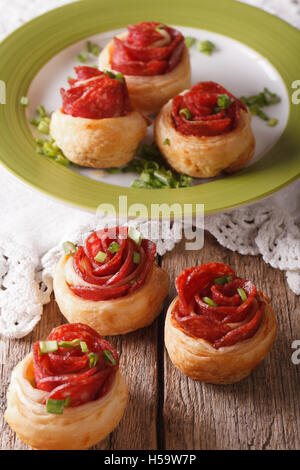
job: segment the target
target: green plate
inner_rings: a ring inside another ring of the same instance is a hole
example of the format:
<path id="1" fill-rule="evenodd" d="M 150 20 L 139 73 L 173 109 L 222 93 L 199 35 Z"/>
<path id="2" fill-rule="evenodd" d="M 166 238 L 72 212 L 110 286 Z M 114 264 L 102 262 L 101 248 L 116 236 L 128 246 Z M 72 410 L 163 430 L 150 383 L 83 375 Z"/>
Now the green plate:
<path id="1" fill-rule="evenodd" d="M 76 42 L 102 32 L 124 27 L 128 24 L 153 19 L 166 23 L 207 30 L 230 37 L 253 49 L 268 60 L 279 73 L 287 90 L 290 102 L 293 91 L 291 83 L 300 76 L 300 32 L 279 19 L 260 10 L 233 0 L 172 0 L 153 0 L 149 1 L 127 0 L 102 1 L 96 0 L 82 0 L 54 10 L 27 23 L 9 36 L 0 45 L 0 79 L 6 83 L 7 94 L 5 105 L 0 105 L 0 157 L 3 164 L 19 178 L 43 192 L 70 204 L 94 211 L 100 203 L 111 203 L 118 209 L 118 196 L 123 195 L 128 196 L 128 205 L 143 201 L 149 212 L 152 203 L 168 203 L 193 204 L 193 214 L 196 209 L 194 204 L 205 204 L 205 213 L 212 213 L 248 203 L 270 194 L 296 179 L 300 173 L 300 107 L 291 103 L 286 128 L 277 142 L 261 159 L 242 171 L 222 179 L 188 188 L 167 190 L 136 190 L 104 183 L 86 177 L 45 158 L 36 155 L 34 142 L 23 109 L 19 104 L 20 97 L 26 95 L 31 82 L 40 69 L 53 57 L 62 50 Z"/>

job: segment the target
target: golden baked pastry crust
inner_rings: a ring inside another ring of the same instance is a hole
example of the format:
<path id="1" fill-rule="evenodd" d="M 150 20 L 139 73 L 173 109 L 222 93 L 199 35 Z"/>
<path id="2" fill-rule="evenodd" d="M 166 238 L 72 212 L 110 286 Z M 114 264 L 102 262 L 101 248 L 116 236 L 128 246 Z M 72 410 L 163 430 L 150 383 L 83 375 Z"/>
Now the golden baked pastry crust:
<path id="1" fill-rule="evenodd" d="M 188 48 L 184 46 L 182 57 L 179 63 L 171 72 L 164 74 L 152 76 L 139 76 L 125 75 L 127 85 L 132 105 L 136 109 L 146 114 L 152 114 L 157 113 L 168 100 L 191 86 L 191 73 L 189 53 Z M 111 65 L 111 58 L 113 51 L 113 39 L 102 51 L 99 57 L 99 68 L 102 70 L 112 70 Z M 116 37 L 122 38 L 126 37 L 127 33 L 122 33 Z"/>
<path id="2" fill-rule="evenodd" d="M 191 135 L 184 135 L 176 131 L 173 125 L 171 114 L 172 106 L 172 100 L 170 100 L 161 110 L 154 123 L 154 138 L 161 152 L 172 168 L 181 173 L 200 178 L 208 178 L 217 176 L 223 171 L 230 173 L 237 171 L 243 167 L 250 161 L 254 154 L 255 142 L 251 127 L 251 113 L 242 109 L 240 119 L 237 127 L 232 131 L 221 135 L 200 137 Z M 164 145 L 165 139 L 169 139 L 169 145 Z"/>
<path id="3" fill-rule="evenodd" d="M 127 403 L 128 391 L 124 378 L 118 369 L 110 391 L 103 398 L 75 407 L 65 408 L 62 415 L 47 413 L 45 405 L 42 403 L 49 393 L 33 388 L 29 380 L 33 377 L 33 356 L 31 352 L 13 370 L 7 396 L 7 408 L 4 416 L 6 421 L 22 441 L 35 449 L 42 450 L 76 450 L 87 449 L 103 439 L 117 426 L 123 415 Z"/>
<path id="4" fill-rule="evenodd" d="M 151 324 L 161 311 L 163 301 L 168 293 L 169 283 L 168 274 L 155 263 L 150 271 L 146 280 L 142 287 L 131 294 L 116 299 L 100 301 L 90 301 L 77 296 L 71 291 L 66 283 L 65 270 L 65 266 L 67 259 L 64 255 L 57 264 L 54 276 L 54 290 L 56 301 L 62 313 L 70 323 L 80 322 L 88 325 L 94 329 L 102 336 L 124 334 L 142 328 Z"/>
<path id="5" fill-rule="evenodd" d="M 174 365 L 193 380 L 217 384 L 229 384 L 237 382 L 248 376 L 259 364 L 264 358 L 270 349 L 276 336 L 277 328 L 277 324 L 275 314 L 270 304 L 269 299 L 260 293 L 261 298 L 265 303 L 265 309 L 260 326 L 254 336 L 238 343 L 232 346 L 223 347 L 216 349 L 207 341 L 200 338 L 193 337 L 188 334 L 181 328 L 172 314 L 173 309 L 178 301 L 177 296 L 170 305 L 167 314 L 165 324 L 165 344 L 171 360 Z"/>
<path id="6" fill-rule="evenodd" d="M 60 110 L 56 110 L 51 116 L 50 129 L 50 134 L 67 158 L 74 163 L 87 167 L 100 168 L 117 167 L 125 165 L 133 158 L 136 149 L 140 141 L 145 137 L 147 130 L 147 121 L 138 111 L 133 111 L 125 116 L 101 119 L 91 119 L 71 116 L 64 113 Z"/>

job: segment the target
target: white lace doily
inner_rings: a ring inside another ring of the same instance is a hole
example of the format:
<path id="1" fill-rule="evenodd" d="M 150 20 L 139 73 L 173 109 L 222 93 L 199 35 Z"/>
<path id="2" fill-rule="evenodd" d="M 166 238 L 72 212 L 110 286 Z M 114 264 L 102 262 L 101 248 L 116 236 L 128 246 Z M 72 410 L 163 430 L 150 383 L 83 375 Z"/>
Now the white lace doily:
<path id="1" fill-rule="evenodd" d="M 34 191 L 20 182 L 4 170 L 0 168 L 0 211 L 1 225 L 5 229 L 0 232 L 0 332 L 3 336 L 20 338 L 28 334 L 41 318 L 43 305 L 49 302 L 52 289 L 52 276 L 54 267 L 61 252 L 61 242 L 66 240 L 81 243 L 86 234 L 93 230 L 101 227 L 103 223 L 90 214 L 65 206 Z M 206 217 L 204 227 L 213 234 L 221 245 L 239 253 L 255 255 L 261 254 L 265 262 L 278 269 L 286 271 L 288 284 L 293 291 L 300 296 L 300 221 L 299 217 L 300 197 L 300 180 L 287 188 L 257 204 L 220 214 Z M 64 0 L 1 0 L 0 39 L 32 17 L 68 2 Z M 264 8 L 288 21 L 300 29 L 300 3 L 296 0 L 247 0 L 247 3 Z M 169 239 L 156 238 L 158 251 L 161 255 L 173 249 L 177 240 L 178 231 L 174 225 L 172 234 Z M 142 232 L 148 228 L 147 222 L 139 226 Z M 64 228 L 68 227 L 68 233 L 64 233 Z M 287 206 L 290 212 L 286 213 Z"/>

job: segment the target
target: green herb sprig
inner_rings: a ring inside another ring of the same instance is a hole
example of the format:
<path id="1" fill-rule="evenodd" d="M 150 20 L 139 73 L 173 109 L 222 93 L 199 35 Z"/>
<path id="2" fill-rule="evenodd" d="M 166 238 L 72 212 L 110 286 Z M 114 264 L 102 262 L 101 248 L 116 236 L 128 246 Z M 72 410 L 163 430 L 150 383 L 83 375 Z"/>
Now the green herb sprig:
<path id="1" fill-rule="evenodd" d="M 138 189 L 142 188 L 147 189 L 181 188 L 191 186 L 193 180 L 194 179 L 186 175 L 181 175 L 166 167 L 159 149 L 154 142 L 151 144 L 141 144 L 137 150 L 137 156 L 127 165 L 119 170 L 114 168 L 112 169 L 107 169 L 108 173 L 115 173 L 119 171 L 125 173 L 133 172 L 139 174 L 139 178 L 135 179 L 132 184 L 131 187 Z"/>
<path id="2" fill-rule="evenodd" d="M 273 93 L 266 88 L 262 92 L 258 94 L 247 97 L 243 96 L 239 99 L 250 109 L 251 114 L 259 117 L 263 120 L 267 122 L 267 124 L 271 127 L 277 126 L 278 120 L 275 118 L 270 118 L 262 109 L 262 108 L 273 105 L 278 104 L 281 100 L 279 96 L 275 93 Z"/>

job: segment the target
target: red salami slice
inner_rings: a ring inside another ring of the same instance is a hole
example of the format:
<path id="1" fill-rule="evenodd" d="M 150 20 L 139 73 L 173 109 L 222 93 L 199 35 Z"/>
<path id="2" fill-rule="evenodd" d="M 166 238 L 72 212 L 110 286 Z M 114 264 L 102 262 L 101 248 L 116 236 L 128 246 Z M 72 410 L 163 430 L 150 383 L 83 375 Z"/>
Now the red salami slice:
<path id="1" fill-rule="evenodd" d="M 118 80 L 97 69 L 84 66 L 75 68 L 77 79 L 69 79 L 70 90 L 61 89 L 62 103 L 62 109 L 64 113 L 77 117 L 96 119 L 110 118 L 124 116 L 131 111 L 130 101 L 125 80 Z"/>
<path id="2" fill-rule="evenodd" d="M 125 40 L 114 38 L 113 52 L 111 62 L 112 69 L 119 71 L 126 75 L 149 76 L 158 75 L 170 72 L 181 60 L 184 44 L 184 37 L 180 32 L 173 28 L 154 22 L 143 22 L 138 25 L 128 25 L 128 35 Z"/>
<path id="3" fill-rule="evenodd" d="M 183 95 L 179 95 L 173 98 L 172 107 L 172 117 L 174 126 L 177 131 L 185 135 L 194 135 L 199 137 L 208 136 L 215 136 L 229 132 L 236 128 L 240 118 L 240 109 L 246 109 L 244 104 L 219 84 L 212 82 L 200 82 Z M 218 105 L 218 97 L 225 94 L 230 100 L 226 108 L 224 109 Z M 189 114 L 188 116 L 181 110 L 188 110 Z"/>
<path id="4" fill-rule="evenodd" d="M 68 285 L 74 294 L 85 299 L 95 301 L 115 299 L 124 296 L 137 290 L 143 285 L 151 269 L 156 252 L 156 247 L 154 243 L 147 239 L 143 239 L 140 245 L 136 243 L 127 236 L 127 230 L 117 228 L 111 229 L 107 229 L 95 232 L 90 235 L 85 242 L 84 246 L 79 247 L 74 257 L 73 264 L 75 272 L 86 282 L 90 284 L 89 286 L 77 285 Z M 103 262 L 97 262 L 94 257 L 101 251 L 107 256 Z M 119 250 L 112 254 L 109 248 L 114 241 L 117 245 Z"/>
<path id="5" fill-rule="evenodd" d="M 208 341 L 217 349 L 224 346 L 230 346 L 253 336 L 259 327 L 264 310 L 264 303 L 258 295 L 255 285 L 250 281 L 238 278 L 230 267 L 221 263 L 208 263 L 200 266 L 187 269 L 180 274 L 176 280 L 176 287 L 178 292 L 179 300 L 173 312 L 173 316 L 182 329 L 188 334 Z"/>
<path id="6" fill-rule="evenodd" d="M 64 400 L 70 397 L 70 402 L 69 406 L 77 406 L 102 397 L 109 389 L 118 368 L 119 361 L 118 356 L 113 347 L 91 328 L 86 325 L 79 324 L 68 324 L 57 327 L 49 334 L 47 341 L 58 341 L 56 342 L 79 340 L 87 345 L 87 351 L 83 352 L 80 344 L 72 347 L 58 347 L 57 351 L 40 355 L 40 342 L 36 342 L 33 347 L 34 363 L 34 373 L 36 385 L 38 389 L 50 392 L 48 398 L 51 399 Z M 105 360 L 104 351 L 109 351 L 114 361 L 109 361 Z M 98 358 L 95 364 L 91 364 L 90 359 L 91 352 Z"/>

